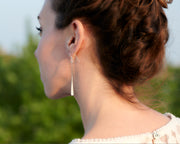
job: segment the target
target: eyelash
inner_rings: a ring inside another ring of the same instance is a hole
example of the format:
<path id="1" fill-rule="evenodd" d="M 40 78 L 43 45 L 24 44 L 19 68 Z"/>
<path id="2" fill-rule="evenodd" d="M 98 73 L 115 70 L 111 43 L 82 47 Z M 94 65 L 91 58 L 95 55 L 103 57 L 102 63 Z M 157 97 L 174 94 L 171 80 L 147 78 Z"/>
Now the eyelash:
<path id="1" fill-rule="evenodd" d="M 35 28 L 39 31 L 39 35 L 41 35 L 42 31 L 42 28 L 41 27 L 37 27 Z"/>

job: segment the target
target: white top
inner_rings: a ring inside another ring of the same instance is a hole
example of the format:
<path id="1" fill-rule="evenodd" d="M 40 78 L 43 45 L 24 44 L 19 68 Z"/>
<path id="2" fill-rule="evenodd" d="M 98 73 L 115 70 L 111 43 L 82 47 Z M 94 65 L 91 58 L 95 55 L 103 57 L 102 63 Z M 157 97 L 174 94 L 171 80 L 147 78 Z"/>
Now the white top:
<path id="1" fill-rule="evenodd" d="M 160 144 L 158 143 L 165 144 L 180 144 L 180 118 L 174 116 L 173 114 L 169 113 L 165 113 L 165 115 L 169 117 L 171 119 L 167 124 L 160 128 L 152 132 L 143 133 L 138 135 L 127 136 L 111 138 L 99 139 L 76 139 L 72 140 L 69 144 L 128 144 L 132 143 L 145 144 Z"/>

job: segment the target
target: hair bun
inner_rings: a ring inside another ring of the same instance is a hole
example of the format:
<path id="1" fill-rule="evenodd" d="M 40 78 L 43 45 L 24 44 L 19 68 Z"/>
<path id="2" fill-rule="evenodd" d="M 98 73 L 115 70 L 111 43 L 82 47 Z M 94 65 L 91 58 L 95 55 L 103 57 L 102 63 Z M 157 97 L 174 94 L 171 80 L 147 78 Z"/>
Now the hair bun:
<path id="1" fill-rule="evenodd" d="M 162 7 L 167 8 L 168 8 L 168 4 L 171 3 L 172 3 L 173 0 L 158 0 Z"/>

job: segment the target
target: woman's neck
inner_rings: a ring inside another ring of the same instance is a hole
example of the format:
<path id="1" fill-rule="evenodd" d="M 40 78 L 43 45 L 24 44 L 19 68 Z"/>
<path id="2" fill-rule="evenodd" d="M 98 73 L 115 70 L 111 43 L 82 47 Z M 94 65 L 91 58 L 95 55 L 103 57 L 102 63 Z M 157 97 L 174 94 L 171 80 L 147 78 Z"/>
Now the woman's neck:
<path id="1" fill-rule="evenodd" d="M 85 131 L 85 135 L 97 127 L 105 126 L 110 119 L 118 119 L 120 120 L 122 116 L 122 121 L 124 120 L 123 116 L 126 115 L 131 115 L 131 117 L 137 108 L 134 105 L 123 98 L 119 95 L 114 92 L 110 87 L 110 86 L 104 77 L 102 76 L 94 65 L 88 64 L 84 62 L 83 64 L 82 61 L 78 67 L 78 63 L 76 66 L 76 74 L 74 75 L 75 83 L 75 98 L 77 101 L 79 105 L 81 113 L 82 120 Z"/>

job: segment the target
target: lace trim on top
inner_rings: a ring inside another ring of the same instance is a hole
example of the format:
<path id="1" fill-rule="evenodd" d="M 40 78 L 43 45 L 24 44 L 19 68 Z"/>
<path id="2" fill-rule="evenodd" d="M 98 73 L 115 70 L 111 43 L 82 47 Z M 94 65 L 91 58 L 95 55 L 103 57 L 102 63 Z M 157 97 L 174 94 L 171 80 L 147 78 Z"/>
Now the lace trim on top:
<path id="1" fill-rule="evenodd" d="M 158 140 L 161 136 L 162 137 L 169 135 L 172 135 L 173 132 L 171 131 L 175 129 L 175 125 L 176 127 L 179 123 L 179 128 L 180 126 L 180 119 L 174 116 L 174 115 L 170 113 L 166 113 L 163 115 L 165 115 L 171 119 L 168 123 L 160 128 L 155 130 L 151 132 L 144 133 L 136 135 L 125 136 L 121 137 L 105 138 L 99 139 L 101 138 L 91 139 L 79 139 L 79 138 L 72 140 L 70 144 L 81 143 L 98 142 L 104 143 L 111 142 L 111 143 L 116 142 L 126 141 L 131 142 L 136 142 L 140 140 L 143 142 L 148 141 Z M 180 136 L 180 131 L 179 134 Z M 161 142 L 160 140 L 159 142 Z M 176 141 L 177 143 L 177 140 Z"/>

